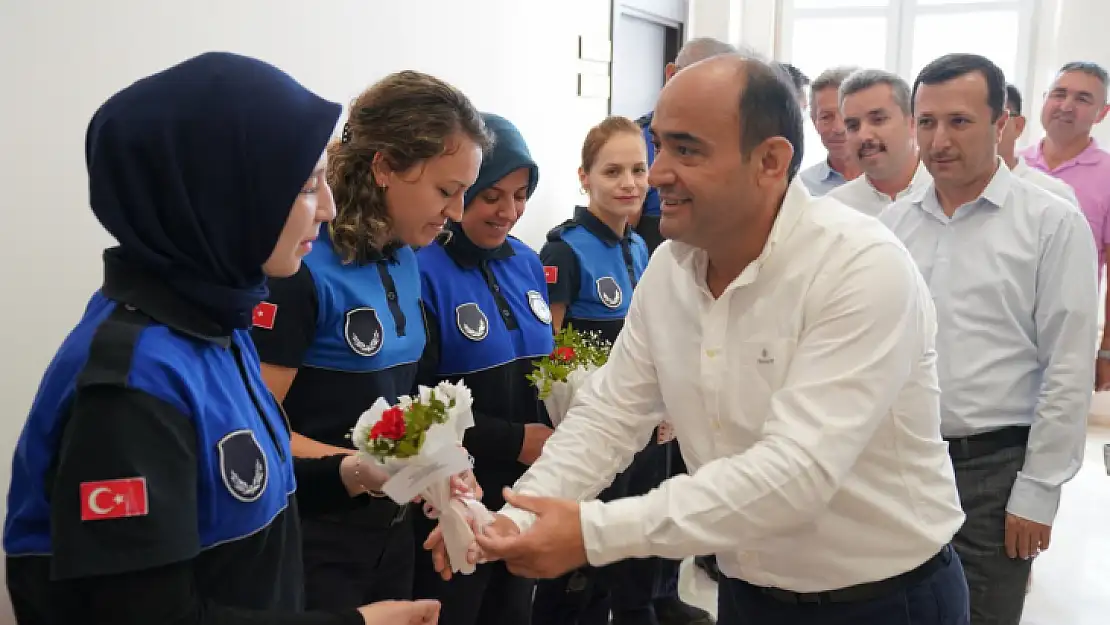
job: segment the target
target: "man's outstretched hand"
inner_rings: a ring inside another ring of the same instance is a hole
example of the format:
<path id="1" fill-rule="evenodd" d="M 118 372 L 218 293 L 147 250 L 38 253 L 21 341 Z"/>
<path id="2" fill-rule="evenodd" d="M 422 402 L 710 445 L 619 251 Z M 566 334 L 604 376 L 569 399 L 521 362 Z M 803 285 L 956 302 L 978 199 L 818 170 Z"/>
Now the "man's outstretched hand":
<path id="1" fill-rule="evenodd" d="M 453 574 L 441 528 L 437 526 L 431 533 L 423 545 L 424 549 L 432 552 L 433 565 L 437 573 L 446 581 L 451 579 Z M 483 528 L 472 523 L 472 528 L 476 536 L 484 532 L 493 536 L 502 536 L 506 537 L 518 535 L 519 529 L 515 522 L 503 515 L 495 514 L 493 522 Z M 467 556 L 468 563 L 473 564 L 482 563 L 488 561 L 475 541 L 468 549 Z"/>
<path id="2" fill-rule="evenodd" d="M 503 519 L 515 529 L 515 523 L 498 514 L 498 522 L 475 534 L 480 558 L 487 560 L 503 560 L 513 574 L 533 579 L 552 579 L 587 564 L 587 560 L 580 520 L 579 504 L 573 501 L 543 497 L 536 497 L 516 494 L 506 488 L 504 492 L 505 501 L 517 508 L 533 513 L 536 517 L 535 523 L 524 533 L 517 531 L 504 532 L 505 525 L 497 526 Z"/>

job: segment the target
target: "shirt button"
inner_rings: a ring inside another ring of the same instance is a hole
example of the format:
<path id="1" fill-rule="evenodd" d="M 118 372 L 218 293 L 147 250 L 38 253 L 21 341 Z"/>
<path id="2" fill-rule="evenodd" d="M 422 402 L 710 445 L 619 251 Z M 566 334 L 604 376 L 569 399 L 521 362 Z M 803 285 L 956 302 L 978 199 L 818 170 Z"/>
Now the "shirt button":
<path id="1" fill-rule="evenodd" d="M 387 293 L 387 299 L 391 301 L 395 301 L 397 299 L 397 295 L 395 292 L 391 291 Z"/>
<path id="2" fill-rule="evenodd" d="M 501 314 L 504 318 L 508 318 L 510 316 L 510 312 L 509 310 L 501 309 Z"/>

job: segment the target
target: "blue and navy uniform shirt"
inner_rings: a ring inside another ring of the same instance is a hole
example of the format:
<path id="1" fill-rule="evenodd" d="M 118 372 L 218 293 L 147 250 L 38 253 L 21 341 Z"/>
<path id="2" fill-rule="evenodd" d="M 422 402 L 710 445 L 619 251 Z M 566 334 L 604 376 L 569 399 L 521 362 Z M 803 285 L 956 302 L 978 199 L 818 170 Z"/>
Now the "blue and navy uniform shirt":
<path id="1" fill-rule="evenodd" d="M 412 391 L 419 361 L 426 344 L 420 302 L 420 279 L 414 250 L 404 246 L 392 246 L 383 254 L 367 247 L 360 259 L 344 264 L 327 236 L 321 236 L 295 276 L 270 282 L 270 295 L 256 310 L 252 335 L 263 363 L 299 370 L 283 402 L 294 431 L 310 438 L 336 447 L 352 447 L 348 437 L 359 416 L 381 397 L 392 403 Z"/>
<path id="2" fill-rule="evenodd" d="M 293 466 L 287 424 L 261 378 L 257 354 L 246 330 L 225 334 L 204 313 L 176 295 L 158 279 L 106 257 L 106 280 L 47 368 L 16 448 L 3 537 L 13 598 L 39 606 L 79 604 L 89 599 L 71 587 L 52 583 L 158 570 L 192 561 L 192 569 L 184 569 L 202 597 L 224 607 L 296 610 L 302 606 L 303 588 Z"/>
<path id="3" fill-rule="evenodd" d="M 421 383 L 463 380 L 473 391 L 476 425 L 468 431 L 463 442 L 475 459 L 475 473 L 485 492 L 485 503 L 493 510 L 502 506 L 501 487 L 512 485 L 528 468 L 517 461 L 524 439 L 524 424 L 547 421 L 535 388 L 527 379 L 537 359 L 547 356 L 554 347 L 543 267 L 534 251 L 511 236 L 499 248 L 489 250 L 481 248 L 468 239 L 460 226 L 452 223 L 450 241 L 431 245 L 418 251 L 423 297 L 429 329 L 429 346 L 421 367 Z"/>
<path id="4" fill-rule="evenodd" d="M 655 156 L 655 149 L 650 126 L 653 116 L 651 112 L 635 120 L 641 128 L 647 147 L 647 152 L 648 158 L 647 162 L 649 169 L 653 165 Z M 642 209 L 642 215 L 655 217 L 659 217 L 661 213 L 660 199 L 657 189 L 650 187 L 644 201 Z"/>
<path id="5" fill-rule="evenodd" d="M 550 302 L 567 305 L 563 325 L 572 324 L 576 329 L 597 332 L 607 341 L 614 342 L 623 325 L 632 297 L 632 292 L 647 266 L 649 255 L 645 241 L 628 226 L 621 237 L 584 207 L 577 207 L 572 219 L 550 231 L 540 254 L 547 276 Z"/>

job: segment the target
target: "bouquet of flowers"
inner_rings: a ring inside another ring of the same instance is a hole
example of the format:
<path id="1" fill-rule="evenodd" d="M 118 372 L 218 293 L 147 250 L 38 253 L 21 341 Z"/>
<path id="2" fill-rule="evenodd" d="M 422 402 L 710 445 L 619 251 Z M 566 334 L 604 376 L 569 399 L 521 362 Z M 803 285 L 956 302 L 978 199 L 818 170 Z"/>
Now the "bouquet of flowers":
<path id="1" fill-rule="evenodd" d="M 437 512 L 453 572 L 472 574 L 476 566 L 467 562 L 467 551 L 474 538 L 469 521 L 474 518 L 480 527 L 492 521 L 492 516 L 482 503 L 472 497 L 455 496 L 451 484 L 452 477 L 470 468 L 471 461 L 461 442 L 466 429 L 474 425 L 471 392 L 464 384 L 443 382 L 433 388 L 419 386 L 418 395 L 401 397 L 396 405 L 391 406 L 382 398 L 360 417 L 352 432 L 352 441 L 363 460 L 376 462 L 391 476 L 381 490 L 395 502 L 404 506 L 418 495 Z"/>
<path id="2" fill-rule="evenodd" d="M 595 333 L 579 332 L 569 325 L 555 335 L 555 346 L 551 354 L 537 362 L 533 371 L 528 377 L 538 390 L 540 399 L 544 401 L 553 425 L 557 427 L 567 413 L 574 395 L 591 373 L 606 363 L 611 344 L 603 340 Z"/>

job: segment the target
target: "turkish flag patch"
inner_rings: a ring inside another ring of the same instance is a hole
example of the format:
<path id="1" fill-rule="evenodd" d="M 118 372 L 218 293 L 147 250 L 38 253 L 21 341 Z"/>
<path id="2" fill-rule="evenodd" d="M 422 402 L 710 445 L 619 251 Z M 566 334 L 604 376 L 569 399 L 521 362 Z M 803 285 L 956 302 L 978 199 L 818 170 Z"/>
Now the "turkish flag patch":
<path id="1" fill-rule="evenodd" d="M 558 279 L 558 266 L 543 266 L 545 279 L 547 284 L 555 284 Z"/>
<path id="2" fill-rule="evenodd" d="M 81 500 L 81 521 L 91 521 L 145 516 L 149 513 L 146 480 L 141 477 L 81 483 L 79 489 Z"/>
<path id="3" fill-rule="evenodd" d="M 273 330 L 275 322 L 278 308 L 276 304 L 263 301 L 256 305 L 253 311 L 253 326 L 264 329 Z"/>

